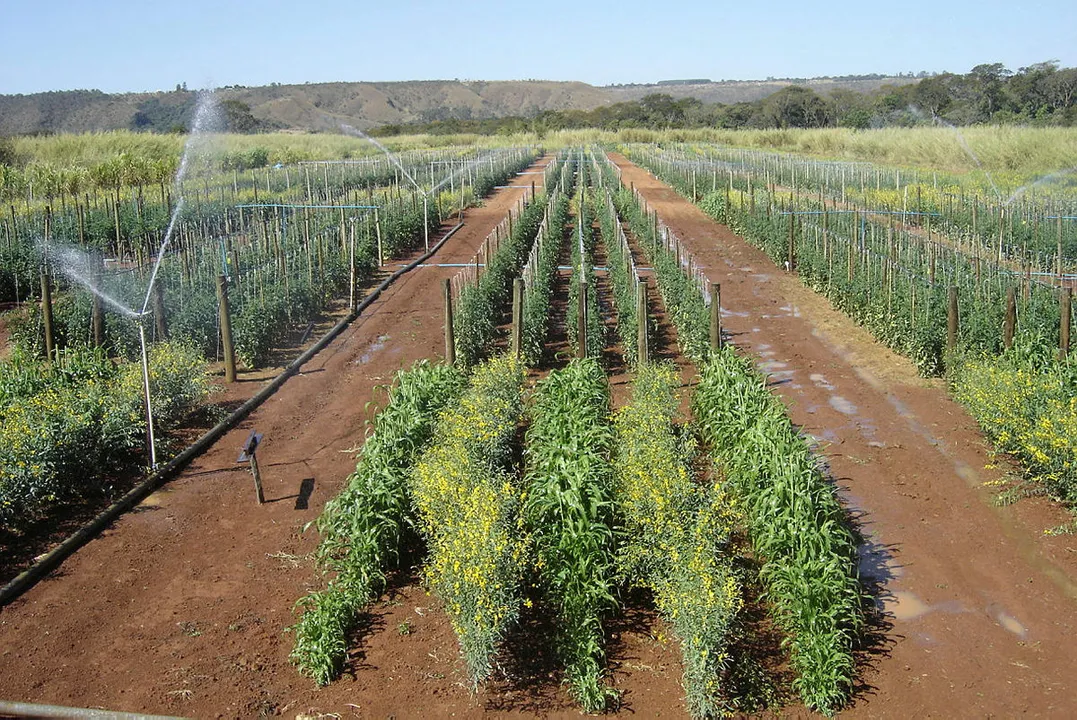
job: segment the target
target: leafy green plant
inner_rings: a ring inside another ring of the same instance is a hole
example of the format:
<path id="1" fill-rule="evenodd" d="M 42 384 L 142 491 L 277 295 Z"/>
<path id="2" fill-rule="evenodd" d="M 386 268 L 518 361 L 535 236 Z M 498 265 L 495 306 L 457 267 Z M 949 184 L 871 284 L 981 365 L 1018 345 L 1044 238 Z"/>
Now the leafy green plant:
<path id="1" fill-rule="evenodd" d="M 426 541 L 428 555 L 423 578 L 441 600 L 458 640 L 473 687 L 491 675 L 498 644 L 519 614 L 522 578 L 529 545 L 520 509 L 524 496 L 509 469 L 518 422 L 521 416 L 522 366 L 511 356 L 499 356 L 478 367 L 464 396 L 440 414 L 434 444 L 425 451 L 410 475 L 409 486 L 421 534 Z"/>
<path id="2" fill-rule="evenodd" d="M 730 561 L 729 540 L 735 518 L 731 501 L 715 482 L 697 483 L 690 469 L 695 450 L 691 435 L 676 428 L 672 421 L 679 405 L 675 390 L 680 381 L 675 368 L 649 363 L 638 366 L 631 403 L 615 413 L 614 496 L 624 524 L 624 541 L 619 560 L 624 575 L 631 584 L 651 589 L 660 612 L 672 626 L 681 646 L 687 707 L 693 718 L 725 715 L 730 708 L 723 691 L 724 678 L 730 669 L 729 634 L 742 603 L 739 587 Z"/>
<path id="3" fill-rule="evenodd" d="M 380 593 L 385 583 L 385 572 L 398 559 L 403 541 L 414 518 L 407 490 L 407 476 L 433 435 L 439 413 L 462 393 L 464 378 L 455 368 L 421 362 L 398 374 L 389 393 L 389 404 L 375 417 L 373 434 L 364 443 L 356 468 L 343 492 L 328 502 L 316 524 L 323 538 L 315 554 L 320 568 L 336 574 L 324 590 L 313 592 L 297 604 L 304 612 L 294 628 L 295 643 L 291 658 L 303 673 L 323 686 L 339 675 L 346 657 L 348 637 L 358 618 L 358 613 Z"/>
<path id="4" fill-rule="evenodd" d="M 747 523 L 754 549 L 763 562 L 761 573 L 781 627 L 790 634 L 791 662 L 798 675 L 793 685 L 807 706 L 830 715 L 838 710 L 849 695 L 854 669 L 853 646 L 863 627 L 862 596 L 857 574 L 856 543 L 832 486 L 823 477 L 816 460 L 787 417 L 784 405 L 766 389 L 765 379 L 729 346 L 709 357 L 700 367 L 700 380 L 691 402 L 697 430 Z"/>
<path id="5" fill-rule="evenodd" d="M 567 367 L 548 376 L 538 385 L 529 414 L 531 422 L 527 433 L 526 516 L 535 545 L 543 595 L 558 617 L 557 646 L 573 695 L 585 712 L 601 712 L 617 694 L 601 682 L 605 673 L 602 618 L 615 607 L 614 586 L 612 475 L 609 458 L 613 436 L 609 421 L 609 390 L 605 373 L 594 359 L 571 362 Z"/>

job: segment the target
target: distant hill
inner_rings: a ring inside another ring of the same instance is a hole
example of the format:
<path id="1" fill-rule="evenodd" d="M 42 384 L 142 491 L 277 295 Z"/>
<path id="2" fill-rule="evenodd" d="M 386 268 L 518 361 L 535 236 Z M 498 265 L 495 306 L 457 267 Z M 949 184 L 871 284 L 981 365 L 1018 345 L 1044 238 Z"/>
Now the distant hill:
<path id="1" fill-rule="evenodd" d="M 243 131 L 279 129 L 299 131 L 336 131 L 343 122 L 365 130 L 376 126 L 454 119 L 476 119 L 533 115 L 546 110 L 591 110 L 600 106 L 637 99 L 659 91 L 677 98 L 694 97 L 706 103 L 734 103 L 758 100 L 794 83 L 825 94 L 839 87 L 865 93 L 886 84 L 915 83 L 914 77 L 871 77 L 866 78 L 708 82 L 699 80 L 665 81 L 661 83 L 599 87 L 580 82 L 540 81 L 456 81 L 350 82 L 222 88 L 218 92 L 223 101 L 231 101 L 228 116 L 245 115 L 233 126 Z M 0 135 L 98 131 L 114 129 L 174 130 L 187 124 L 196 94 L 179 89 L 170 92 L 109 94 L 94 90 L 57 91 L 25 95 L 0 95 Z"/>

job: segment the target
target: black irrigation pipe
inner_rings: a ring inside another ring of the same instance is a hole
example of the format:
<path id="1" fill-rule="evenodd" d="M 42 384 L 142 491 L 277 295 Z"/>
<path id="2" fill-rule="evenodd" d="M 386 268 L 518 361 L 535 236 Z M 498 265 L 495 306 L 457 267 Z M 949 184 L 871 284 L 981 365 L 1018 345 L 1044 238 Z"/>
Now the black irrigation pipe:
<path id="1" fill-rule="evenodd" d="M 9 603 L 31 588 L 68 557 L 96 536 L 116 519 L 174 476 L 276 392 L 298 370 L 331 342 L 399 277 L 423 263 L 435 254 L 464 224 L 460 222 L 427 252 L 407 265 L 394 272 L 372 291 L 357 307 L 334 326 L 320 340 L 291 363 L 269 384 L 164 466 L 155 472 L 37 561 L 29 568 L 0 588 L 0 608 Z"/>

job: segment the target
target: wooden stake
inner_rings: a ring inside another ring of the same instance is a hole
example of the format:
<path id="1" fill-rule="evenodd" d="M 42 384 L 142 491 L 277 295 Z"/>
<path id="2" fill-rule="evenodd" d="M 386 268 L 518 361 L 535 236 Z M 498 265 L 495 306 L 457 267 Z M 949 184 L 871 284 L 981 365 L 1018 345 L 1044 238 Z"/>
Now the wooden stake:
<path id="1" fill-rule="evenodd" d="M 157 341 L 162 342 L 168 340 L 168 333 L 167 320 L 165 312 L 164 295 L 163 285 L 160 281 L 154 284 L 152 299 L 154 319 L 157 336 Z"/>
<path id="2" fill-rule="evenodd" d="M 51 294 L 51 284 L 49 275 L 46 268 L 43 264 L 40 270 L 41 291 L 42 295 L 41 303 L 44 331 L 44 337 L 47 362 L 52 362 L 55 358 L 54 330 L 53 325 L 53 312 Z"/>
<path id="3" fill-rule="evenodd" d="M 637 280 L 637 308 L 638 334 L 637 363 L 640 364 L 646 363 L 649 359 L 648 324 L 647 280 L 644 277 Z"/>
<path id="4" fill-rule="evenodd" d="M 103 347 L 105 343 L 104 311 L 101 298 L 97 293 L 92 293 L 91 322 L 94 346 Z M 102 282 L 103 254 L 99 251 L 95 251 L 90 255 L 92 266 L 91 270 L 93 285 L 101 289 Z"/>
<path id="5" fill-rule="evenodd" d="M 1067 358 L 1070 346 L 1070 339 L 1072 308 L 1072 288 L 1067 287 L 1062 289 L 1060 300 L 1060 309 L 1061 313 L 1060 322 L 1060 334 L 1059 359 L 1064 360 Z"/>
<path id="6" fill-rule="evenodd" d="M 249 460 L 256 491 L 256 496 L 258 504 L 260 505 L 264 504 L 265 500 L 258 463 L 256 457 L 256 453 L 251 453 L 249 456 Z"/>
<path id="7" fill-rule="evenodd" d="M 581 279 L 579 283 L 578 321 L 578 346 L 577 357 L 582 359 L 587 357 L 587 323 L 588 301 L 587 284 L 585 280 Z"/>
<path id="8" fill-rule="evenodd" d="M 447 277 L 443 282 L 444 310 L 445 346 L 445 360 L 446 364 L 451 366 L 455 364 L 455 346 L 454 333 L 451 280 Z"/>
<path id="9" fill-rule="evenodd" d="M 523 314 L 524 282 L 522 278 L 515 278 L 513 282 L 512 323 L 511 348 L 512 354 L 517 358 L 521 357 L 522 350 L 523 328 Z"/>
<path id="10" fill-rule="evenodd" d="M 1009 349 L 1012 347 L 1015 330 L 1016 320 L 1016 301 L 1014 288 L 1010 287 L 1007 291 L 1006 308 L 1003 329 L 1003 344 L 1005 349 Z"/>
<path id="11" fill-rule="evenodd" d="M 959 329 L 958 290 L 956 286 L 951 285 L 949 288 L 948 299 L 948 318 L 947 349 L 951 351 L 956 348 Z"/>
<path id="12" fill-rule="evenodd" d="M 720 296 L 720 283 L 710 283 L 710 340 L 712 350 L 718 351 L 722 348 L 721 329 Z"/>
<path id="13" fill-rule="evenodd" d="M 227 277 L 223 275 L 217 275 L 217 293 L 219 305 L 221 334 L 224 354 L 225 372 L 225 381 L 229 383 L 235 382 L 236 376 L 235 350 L 233 340 L 228 295 Z"/>

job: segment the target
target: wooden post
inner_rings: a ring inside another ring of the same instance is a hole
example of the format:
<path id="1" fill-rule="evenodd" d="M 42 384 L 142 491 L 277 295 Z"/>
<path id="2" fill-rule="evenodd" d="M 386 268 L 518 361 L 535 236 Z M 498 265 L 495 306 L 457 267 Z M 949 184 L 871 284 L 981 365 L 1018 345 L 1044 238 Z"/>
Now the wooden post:
<path id="1" fill-rule="evenodd" d="M 97 293 L 92 293 L 91 320 L 94 347 L 103 347 L 105 343 L 104 311 L 101 298 Z M 91 276 L 94 287 L 100 289 L 102 285 L 103 254 L 99 251 L 91 253 Z"/>
<path id="2" fill-rule="evenodd" d="M 1060 334 L 1059 359 L 1064 360 L 1067 358 L 1070 346 L 1070 338 L 1072 307 L 1072 288 L 1067 287 L 1062 289 L 1060 300 L 1060 309 L 1061 313 L 1060 322 Z"/>
<path id="3" fill-rule="evenodd" d="M 1003 344 L 1005 349 L 1010 349 L 1013 344 L 1013 340 L 1015 332 L 1016 318 L 1016 301 L 1014 288 L 1010 287 L 1007 291 L 1006 308 L 1003 329 Z"/>
<path id="4" fill-rule="evenodd" d="M 951 351 L 956 348 L 959 328 L 958 299 L 958 288 L 952 284 L 949 288 L 948 299 L 948 321 L 947 344 L 947 349 Z"/>
<path id="5" fill-rule="evenodd" d="M 789 220 L 788 247 L 787 270 L 791 272 L 795 271 L 796 265 L 795 238 L 795 226 L 796 216 L 790 211 Z"/>
<path id="6" fill-rule="evenodd" d="M 513 282 L 512 311 L 512 324 L 511 347 L 512 354 L 518 359 L 521 355 L 522 351 L 523 329 L 523 314 L 524 282 L 522 278 L 515 278 Z"/>
<path id="7" fill-rule="evenodd" d="M 586 280 L 581 278 L 579 283 L 578 322 L 578 346 L 577 357 L 582 359 L 587 357 L 587 336 L 588 286 Z"/>
<path id="8" fill-rule="evenodd" d="M 256 457 L 256 452 L 249 453 L 249 459 L 251 470 L 253 476 L 256 492 L 257 501 L 259 505 L 264 504 L 265 500 L 258 463 Z"/>
<path id="9" fill-rule="evenodd" d="M 444 312 L 445 342 L 445 360 L 446 364 L 451 366 L 455 364 L 455 345 L 453 319 L 451 279 L 447 278 L 443 280 Z"/>
<path id="10" fill-rule="evenodd" d="M 228 298 L 227 279 L 225 275 L 217 275 L 217 295 L 219 304 L 220 322 L 225 368 L 225 381 L 229 383 L 236 382 L 236 370 L 235 355 Z"/>
<path id="11" fill-rule="evenodd" d="M 721 331 L 720 296 L 720 283 L 710 283 L 710 336 L 711 348 L 714 352 L 720 350 L 722 346 Z"/>
<path id="12" fill-rule="evenodd" d="M 155 282 L 153 289 L 153 293 L 152 297 L 153 309 L 157 339 L 160 342 L 168 340 L 168 334 L 167 319 L 165 314 L 164 295 L 163 286 L 161 282 Z"/>
<path id="13" fill-rule="evenodd" d="M 1060 285 L 1061 285 L 1063 278 L 1063 265 L 1062 242 L 1063 233 L 1062 232 L 1062 213 L 1060 208 L 1057 223 L 1057 273 Z"/>
<path id="14" fill-rule="evenodd" d="M 648 325 L 647 280 L 644 278 L 639 278 L 637 282 L 637 309 L 638 331 L 637 363 L 642 364 L 647 362 L 649 358 Z"/>
<path id="15" fill-rule="evenodd" d="M 55 358 L 54 330 L 53 325 L 53 312 L 51 294 L 51 284 L 49 275 L 46 268 L 43 264 L 40 269 L 41 292 L 42 294 L 41 304 L 44 330 L 44 337 L 47 362 L 52 362 Z"/>

